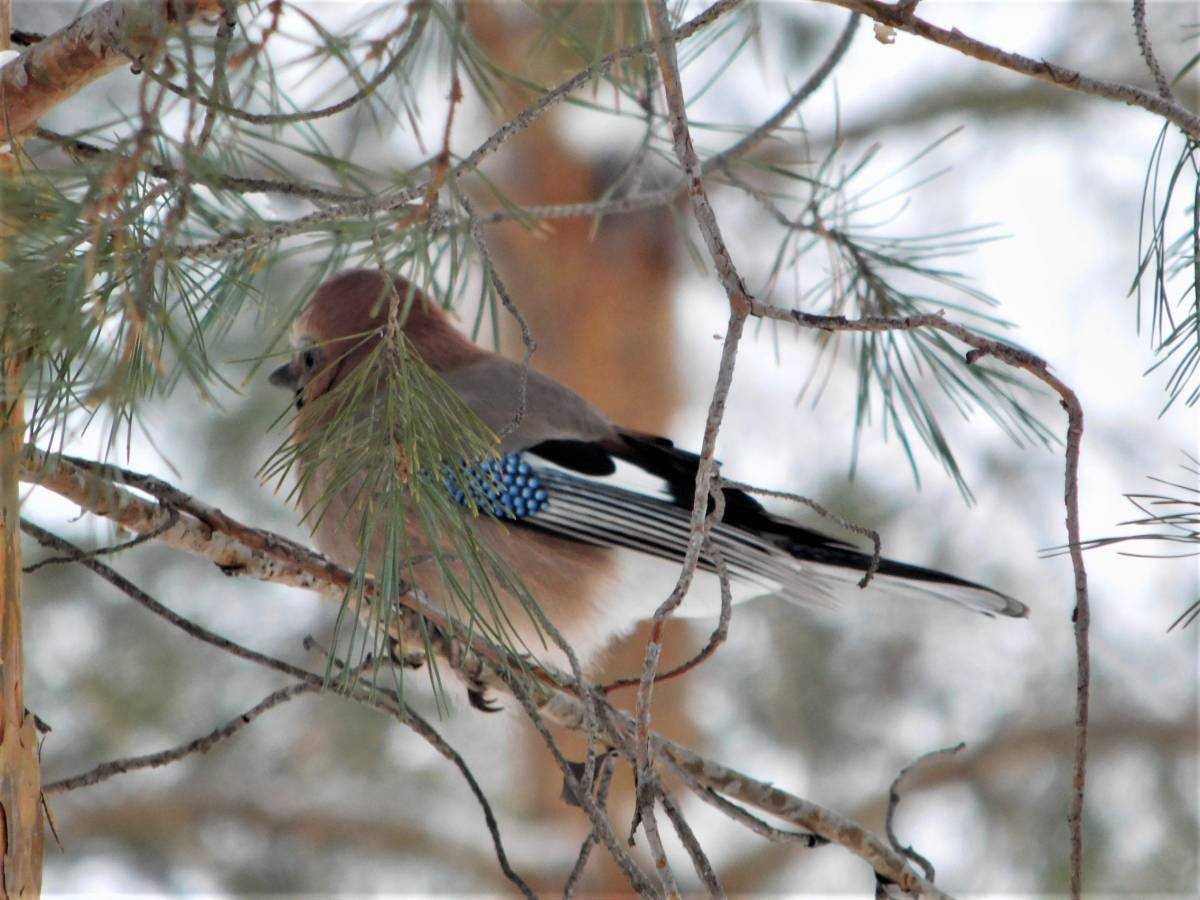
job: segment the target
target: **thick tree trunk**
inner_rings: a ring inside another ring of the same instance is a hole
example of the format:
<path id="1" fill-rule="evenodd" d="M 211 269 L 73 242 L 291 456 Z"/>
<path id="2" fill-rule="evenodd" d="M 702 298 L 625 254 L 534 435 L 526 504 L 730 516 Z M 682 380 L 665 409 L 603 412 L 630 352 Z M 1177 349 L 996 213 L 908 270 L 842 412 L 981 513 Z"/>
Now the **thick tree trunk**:
<path id="1" fill-rule="evenodd" d="M 0 852 L 0 897 L 35 897 L 40 894 L 43 841 L 41 777 L 34 717 L 24 708 L 23 682 L 21 586 L 22 582 L 19 513 L 18 470 L 23 440 L 22 363 L 14 337 L 18 327 L 13 299 L 4 293 L 0 282 L 0 480 Z M 11 26 L 11 1 L 0 0 L 0 48 L 8 48 Z M 0 179 L 19 177 L 13 154 L 0 154 Z M 17 226 L 0 209 L 0 257 L 10 236 Z"/>
<path id="2" fill-rule="evenodd" d="M 24 708 L 23 685 L 20 528 L 19 523 L 18 469 L 24 425 L 21 397 L 21 365 L 7 340 L 3 348 L 3 419 L 0 425 L 0 849 L 0 897 L 36 897 L 40 891 L 43 840 L 40 767 L 34 718 Z M 0 316 L 0 331 L 9 325 L 10 315 Z"/>

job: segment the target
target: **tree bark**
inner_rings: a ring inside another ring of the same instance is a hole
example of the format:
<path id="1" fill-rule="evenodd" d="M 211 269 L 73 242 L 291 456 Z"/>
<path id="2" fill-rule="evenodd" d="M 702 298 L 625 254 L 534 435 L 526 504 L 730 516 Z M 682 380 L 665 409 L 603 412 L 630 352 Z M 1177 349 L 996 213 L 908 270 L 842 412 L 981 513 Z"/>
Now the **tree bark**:
<path id="1" fill-rule="evenodd" d="M 22 451 L 24 427 L 21 355 L 14 335 L 20 330 L 16 311 L 0 284 L 0 296 L 5 302 L 0 308 L 0 455 L 0 897 L 35 897 L 40 894 L 43 844 L 41 777 L 34 717 L 24 708 L 23 681 L 21 588 L 22 584 L 19 514 L 19 465 Z M 8 49 L 11 26 L 11 0 L 0 0 L 0 49 Z M 16 224 L 0 209 L 0 258 L 5 254 L 8 238 L 16 232 Z M 16 161 L 12 153 L 0 154 L 0 180 L 19 177 Z"/>
<path id="2" fill-rule="evenodd" d="M 210 15 L 222 12 L 222 0 L 113 0 L 82 16 L 38 43 L 24 49 L 19 56 L 0 68 L 0 142 L 8 142 L 32 129 L 45 113 L 92 82 L 124 65 L 151 59 L 158 53 L 169 30 L 196 16 Z M 11 26 L 5 25 L 3 46 L 7 48 Z M 242 0 L 229 0 L 231 7 Z"/>

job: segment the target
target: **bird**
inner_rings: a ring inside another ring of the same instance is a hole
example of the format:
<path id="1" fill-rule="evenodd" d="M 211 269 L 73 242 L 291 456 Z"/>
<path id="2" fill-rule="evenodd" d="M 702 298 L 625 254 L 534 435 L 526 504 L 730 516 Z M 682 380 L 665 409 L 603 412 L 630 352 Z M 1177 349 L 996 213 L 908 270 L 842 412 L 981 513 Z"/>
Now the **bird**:
<path id="1" fill-rule="evenodd" d="M 499 608 L 491 614 L 510 625 L 518 642 L 542 659 L 562 664 L 564 651 L 550 644 L 526 608 L 530 596 L 587 668 L 598 660 L 606 646 L 651 616 L 672 591 L 687 550 L 699 457 L 665 438 L 617 425 L 591 402 L 545 374 L 476 345 L 457 328 L 449 313 L 403 276 L 378 269 L 343 270 L 324 281 L 301 308 L 292 326 L 293 355 L 269 376 L 270 383 L 293 392 L 293 433 L 300 470 L 299 504 L 320 552 L 352 571 L 374 572 L 400 550 L 384 545 L 380 527 L 364 540 L 364 516 L 372 501 L 329 443 L 303 439 L 344 420 L 344 405 L 358 403 L 368 417 L 378 399 L 368 390 L 344 396 L 336 393 L 384 342 L 402 340 L 495 437 L 494 451 L 423 475 L 461 509 L 473 537 L 516 576 L 495 590 Z M 723 487 L 723 514 L 708 536 L 725 569 L 733 603 L 770 595 L 801 606 L 829 606 L 853 589 L 871 565 L 872 555 L 846 542 L 770 512 L 746 490 Z M 1026 617 L 1029 607 L 1009 595 L 944 572 L 885 558 L 878 562 L 865 592 L 947 601 L 988 616 Z M 423 533 L 419 516 L 409 516 L 404 527 L 409 578 L 436 603 L 459 610 L 475 582 L 438 535 Z M 702 552 L 693 585 L 675 614 L 690 617 L 717 616 L 722 608 L 717 554 Z M 394 456 L 380 459 L 378 465 L 413 465 Z"/>

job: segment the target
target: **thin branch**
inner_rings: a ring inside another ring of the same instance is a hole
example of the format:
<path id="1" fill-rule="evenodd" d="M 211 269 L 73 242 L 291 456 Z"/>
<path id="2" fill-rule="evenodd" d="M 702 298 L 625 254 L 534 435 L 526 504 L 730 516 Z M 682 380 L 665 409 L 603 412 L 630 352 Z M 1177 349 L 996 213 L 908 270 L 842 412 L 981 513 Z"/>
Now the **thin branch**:
<path id="1" fill-rule="evenodd" d="M 846 848 L 868 862 L 875 871 L 895 882 L 905 891 L 929 898 L 947 898 L 944 893 L 910 869 L 903 858 L 892 849 L 886 841 L 839 814 L 789 794 L 775 786 L 750 777 L 729 767 L 714 763 L 677 744 L 660 738 L 655 741 L 657 750 L 695 778 L 698 783 L 716 792 L 731 796 L 814 833 L 819 837 Z"/>
<path id="2" fill-rule="evenodd" d="M 681 676 L 697 668 L 713 655 L 727 638 L 732 612 L 732 592 L 729 573 L 720 548 L 708 541 L 705 545 L 705 552 L 710 555 L 718 576 L 721 599 L 721 607 L 717 624 L 703 647 L 689 659 L 666 672 L 655 675 L 655 683 L 659 684 Z M 619 689 L 640 685 L 642 680 L 639 676 L 618 679 L 601 686 L 600 691 L 607 694 Z M 718 490 L 713 496 L 717 502 L 709 518 L 713 522 L 721 521 L 725 496 Z"/>
<path id="3" fill-rule="evenodd" d="M 490 803 L 473 773 L 461 755 L 422 717 L 406 704 L 401 704 L 398 697 L 391 691 L 378 691 L 374 689 L 365 692 L 356 691 L 352 698 L 360 703 L 391 715 L 422 738 L 437 752 L 455 766 L 462 776 L 482 810 L 497 860 L 505 877 L 516 886 L 524 897 L 535 900 L 537 896 L 530 887 L 513 869 L 505 851 L 499 830 L 499 826 Z"/>
<path id="4" fill-rule="evenodd" d="M 781 844 L 797 843 L 807 848 L 823 846 L 830 841 L 808 832 L 795 832 L 783 830 L 770 825 L 724 797 L 713 789 L 703 784 L 689 772 L 682 768 L 669 756 L 664 756 L 665 761 L 674 774 L 688 786 L 699 799 L 750 830 L 771 842 Z"/>
<path id="5" fill-rule="evenodd" d="M 135 602 L 194 638 L 238 657 L 304 681 L 312 673 L 253 650 L 206 629 L 169 609 L 117 572 L 69 542 L 26 519 L 21 519 L 21 529 L 43 545 L 73 556 L 79 563 L 107 581 Z"/>
<path id="6" fill-rule="evenodd" d="M 660 784 L 659 789 L 659 799 L 679 838 L 691 858 L 695 871 L 711 897 L 726 897 L 725 892 L 708 858 L 678 805 L 668 792 Z"/>
<path id="7" fill-rule="evenodd" d="M 582 844 L 575 863 L 563 887 L 563 898 L 567 900 L 574 895 L 585 868 L 592 849 L 600 839 L 596 830 L 593 826 Z M 595 794 L 598 808 L 604 812 L 607 808 L 607 801 L 612 779 L 615 770 L 614 755 L 608 754 L 601 759 L 598 783 Z"/>
<path id="8" fill-rule="evenodd" d="M 932 883 L 935 879 L 935 870 L 933 864 L 910 845 L 902 845 L 894 831 L 894 817 L 901 799 L 899 788 L 901 783 L 911 770 L 925 761 L 944 755 L 952 755 L 962 750 L 966 745 L 961 742 L 955 745 L 938 749 L 924 754 L 901 769 L 889 788 L 887 813 L 885 823 L 885 832 L 893 847 L 921 867 L 927 879 Z"/>
<path id="9" fill-rule="evenodd" d="M 717 168 L 724 169 L 732 160 L 745 156 L 776 130 L 823 84 L 836 68 L 850 47 L 861 20 L 860 14 L 856 12 L 851 14 L 833 47 L 820 64 L 782 107 L 748 134 L 727 149 L 705 161 L 703 169 L 706 173 Z"/>
<path id="10" fill-rule="evenodd" d="M 1194 138 L 1200 139 L 1200 117 L 1177 103 L 1130 85 L 1093 78 L 1073 69 L 998 48 L 971 37 L 956 29 L 944 29 L 914 15 L 906 15 L 897 5 L 876 0 L 820 0 L 826 3 L 862 13 L 880 23 L 917 36 L 978 60 L 1073 91 L 1120 102 L 1144 109 L 1167 120 Z"/>
<path id="11" fill-rule="evenodd" d="M 660 793 L 656 776 L 650 774 L 653 781 L 651 785 L 644 787 L 639 778 L 638 795 L 647 794 L 652 798 L 650 802 L 644 804 L 639 801 L 635 813 L 635 823 L 639 822 L 646 837 L 655 871 L 667 900 L 681 900 L 682 896 L 673 871 L 668 860 L 658 827 L 653 800 Z"/>
<path id="12" fill-rule="evenodd" d="M 459 196 L 459 200 L 468 218 L 469 230 L 483 265 L 484 273 L 504 308 L 514 319 L 520 331 L 524 348 L 516 407 L 512 420 L 505 424 L 496 435 L 503 439 L 520 427 L 526 412 L 528 377 L 530 364 L 537 347 L 528 321 L 512 299 L 492 259 L 483 231 L 483 225 L 468 197 L 464 194 Z"/>
<path id="13" fill-rule="evenodd" d="M 1146 17 L 1145 0 L 1132 0 L 1132 20 L 1139 49 L 1153 78 L 1160 96 L 1167 102 L 1173 102 L 1174 98 L 1169 81 L 1164 73 L 1154 52 L 1146 24 Z"/>
<path id="14" fill-rule="evenodd" d="M 137 535 L 130 540 L 80 553 L 49 557 L 23 567 L 22 572 L 26 574 L 31 574 L 49 565 L 75 562 L 104 555 L 115 555 L 158 537 L 169 528 L 175 525 L 178 520 L 178 514 L 172 510 L 169 518 L 164 523 L 154 530 Z"/>
<path id="15" fill-rule="evenodd" d="M 301 695 L 320 692 L 321 684 L 298 683 L 274 691 L 247 711 L 234 717 L 208 734 L 183 744 L 150 754 L 122 758 L 103 763 L 83 773 L 46 784 L 43 788 L 43 793 L 51 795 L 98 784 L 114 776 L 138 770 L 166 766 L 194 754 L 207 752 L 220 742 L 232 737 L 264 713 Z"/>
<path id="16" fill-rule="evenodd" d="M 599 806 L 589 790 L 590 785 L 582 784 L 570 763 L 564 756 L 545 722 L 543 713 L 548 704 L 535 702 L 527 684 L 513 678 L 511 672 L 500 672 L 500 676 L 522 706 L 562 773 L 566 787 L 588 816 L 594 831 L 605 845 L 633 889 L 641 896 L 658 897 L 660 892 L 641 870 L 613 831 L 605 810 Z M 579 715 L 573 726 L 584 731 L 589 714 L 584 703 L 576 701 L 570 708 Z"/>
<path id="17" fill-rule="evenodd" d="M 791 501 L 808 507 L 822 517 L 830 520 L 847 530 L 867 538 L 872 542 L 872 553 L 870 561 L 862 579 L 858 583 L 859 588 L 864 588 L 871 582 L 881 560 L 881 540 L 878 532 L 874 529 L 854 523 L 834 513 L 817 501 L 796 493 L 759 488 L 754 485 L 722 478 L 719 486 L 741 490 L 747 493 Z"/>
<path id="18" fill-rule="evenodd" d="M 815 841 L 835 843 L 863 859 L 874 869 L 910 892 L 943 899 L 944 894 L 910 869 L 904 859 L 891 848 L 885 839 L 871 833 L 841 814 L 795 796 L 768 782 L 761 781 L 720 763 L 710 760 L 683 746 L 658 735 L 652 735 L 653 758 L 688 773 L 701 788 L 728 796 L 816 835 Z M 569 729 L 582 731 L 584 711 L 579 700 L 561 691 L 549 695 L 539 710 L 546 717 Z M 606 707 L 611 726 L 617 731 L 613 734 L 614 745 L 629 759 L 635 759 L 637 723 L 629 714 Z M 813 847 L 811 836 L 799 835 L 795 839 Z"/>
<path id="19" fill-rule="evenodd" d="M 685 559 L 672 594 L 655 610 L 637 696 L 637 761 L 638 805 L 644 818 L 653 821 L 652 770 L 650 748 L 651 697 L 662 646 L 664 620 L 681 604 L 690 586 L 709 529 L 706 514 L 713 479 L 718 475 L 715 446 L 732 380 L 739 344 L 751 303 L 725 243 L 703 183 L 701 166 L 689 132 L 686 109 L 676 54 L 676 43 L 670 39 L 669 17 L 664 0 L 647 0 L 651 30 L 656 40 L 655 48 L 668 108 L 675 154 L 684 172 L 693 213 L 730 304 L 730 317 L 723 345 L 720 364 L 709 407 L 697 470 L 694 497 L 690 520 L 690 536 Z"/>

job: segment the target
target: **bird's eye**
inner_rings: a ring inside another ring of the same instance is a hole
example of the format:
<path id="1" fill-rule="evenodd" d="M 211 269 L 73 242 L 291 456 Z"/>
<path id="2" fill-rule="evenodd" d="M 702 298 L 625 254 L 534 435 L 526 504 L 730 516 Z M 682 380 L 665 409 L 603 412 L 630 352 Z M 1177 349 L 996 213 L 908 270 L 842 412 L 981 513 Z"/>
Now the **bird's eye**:
<path id="1" fill-rule="evenodd" d="M 311 349 L 305 351 L 302 357 L 302 360 L 305 370 L 312 370 L 317 365 L 317 354 Z"/>

